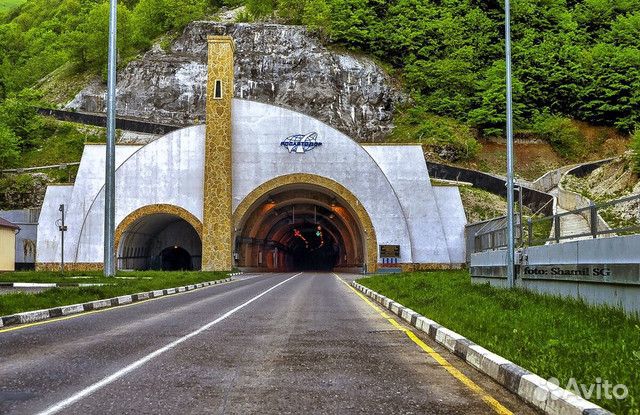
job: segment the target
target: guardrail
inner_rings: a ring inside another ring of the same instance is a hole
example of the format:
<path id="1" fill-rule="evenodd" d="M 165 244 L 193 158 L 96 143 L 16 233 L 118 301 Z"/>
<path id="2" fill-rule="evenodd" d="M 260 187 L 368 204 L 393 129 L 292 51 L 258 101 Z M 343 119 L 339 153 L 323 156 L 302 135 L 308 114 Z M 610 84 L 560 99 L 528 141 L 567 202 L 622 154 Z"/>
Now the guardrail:
<path id="1" fill-rule="evenodd" d="M 59 120 L 97 126 L 102 127 L 106 127 L 106 115 L 98 114 L 93 114 L 43 108 L 37 108 L 37 112 L 41 115 L 55 118 Z M 123 130 L 149 134 L 164 135 L 181 128 L 185 126 L 180 126 L 155 123 L 119 117 L 116 117 L 116 128 Z"/>
<path id="2" fill-rule="evenodd" d="M 516 239 L 520 241 L 520 247 L 540 245 L 550 243 L 559 243 L 566 240 L 571 240 L 628 234 L 635 234 L 640 233 L 640 220 L 619 218 L 611 208 L 626 203 L 638 201 L 639 218 L 640 216 L 640 193 L 598 204 L 592 203 L 588 206 L 570 211 L 538 218 L 528 218 L 525 226 L 516 225 Z M 506 248 L 506 226 L 497 226 L 501 221 L 506 223 L 506 218 L 497 218 L 489 228 L 478 231 L 474 236 L 473 252 L 479 252 Z M 563 219 L 571 215 L 578 215 L 585 218 L 589 228 L 589 232 L 569 233 L 563 234 Z M 610 222 L 616 222 L 620 225 L 611 228 L 602 219 L 600 215 L 610 218 Z"/>
<path id="3" fill-rule="evenodd" d="M 7 169 L 0 170 L 1 173 L 15 173 L 20 174 L 25 172 L 42 170 L 53 169 L 58 169 L 62 170 L 66 169 L 71 166 L 76 166 L 80 165 L 80 162 L 72 162 L 70 163 L 64 163 L 53 165 L 42 166 L 28 167 L 19 168 Z"/>
<path id="4" fill-rule="evenodd" d="M 436 163 L 427 160 L 427 166 L 430 178 L 460 181 L 471 183 L 476 187 L 504 197 L 506 197 L 507 192 L 505 178 L 494 175 L 460 167 Z M 523 205 L 535 212 L 540 211 L 549 214 L 553 214 L 553 206 L 550 202 L 554 199 L 552 195 L 522 185 L 522 193 Z"/>

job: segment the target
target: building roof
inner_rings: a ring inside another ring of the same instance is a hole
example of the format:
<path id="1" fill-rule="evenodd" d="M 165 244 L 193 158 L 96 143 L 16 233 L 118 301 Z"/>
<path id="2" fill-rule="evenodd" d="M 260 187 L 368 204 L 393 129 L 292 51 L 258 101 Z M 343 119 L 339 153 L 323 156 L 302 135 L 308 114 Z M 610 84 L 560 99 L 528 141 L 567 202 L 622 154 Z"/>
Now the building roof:
<path id="1" fill-rule="evenodd" d="M 18 229 L 19 231 L 20 227 L 0 217 L 0 228 L 3 228 Z"/>

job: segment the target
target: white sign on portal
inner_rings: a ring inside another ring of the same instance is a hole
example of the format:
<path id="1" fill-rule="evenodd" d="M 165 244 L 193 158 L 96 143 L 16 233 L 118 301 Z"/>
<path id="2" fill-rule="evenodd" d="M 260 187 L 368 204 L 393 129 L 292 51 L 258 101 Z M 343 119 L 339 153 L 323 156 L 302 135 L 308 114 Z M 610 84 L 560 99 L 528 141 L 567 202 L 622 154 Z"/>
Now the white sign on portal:
<path id="1" fill-rule="evenodd" d="M 305 153 L 312 150 L 317 147 L 321 146 L 323 144 L 317 141 L 318 134 L 316 132 L 312 132 L 305 135 L 303 134 L 298 134 L 292 135 L 287 138 L 281 142 L 281 146 L 286 147 L 289 153 Z"/>

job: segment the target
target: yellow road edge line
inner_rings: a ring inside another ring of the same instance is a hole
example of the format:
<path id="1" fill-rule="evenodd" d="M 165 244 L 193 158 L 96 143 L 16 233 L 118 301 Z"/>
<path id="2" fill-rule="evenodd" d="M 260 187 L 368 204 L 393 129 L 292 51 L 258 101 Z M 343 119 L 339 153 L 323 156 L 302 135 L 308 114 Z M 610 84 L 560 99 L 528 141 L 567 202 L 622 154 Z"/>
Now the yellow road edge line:
<path id="1" fill-rule="evenodd" d="M 411 329 L 404 327 L 364 295 L 336 274 L 332 274 L 337 278 L 354 292 L 367 304 L 375 310 L 384 318 L 400 331 L 404 332 L 406 335 L 428 355 L 455 378 L 476 394 L 480 395 L 480 398 L 498 414 L 503 415 L 513 415 L 513 413 L 478 385 L 448 362 L 447 360 L 421 340 Z"/>
<path id="2" fill-rule="evenodd" d="M 127 304 L 105 307 L 97 310 L 85 311 L 73 315 L 51 318 L 36 322 L 22 324 L 6 328 L 0 328 L 0 333 L 15 331 L 32 327 L 71 319 L 99 313 L 138 305 L 152 301 L 173 297 L 175 297 L 203 289 L 223 284 L 235 282 L 240 280 L 232 280 L 223 283 L 213 284 L 206 287 L 202 287 L 182 292 L 177 292 L 173 294 L 169 294 L 158 297 L 141 300 Z M 65 306 L 52 307 L 52 308 L 65 307 L 69 305 L 63 305 Z M 98 301 L 109 300 L 107 299 L 101 299 L 93 301 Z M 123 296 L 130 295 L 134 295 L 139 293 L 132 294 L 126 294 Z M 188 284 L 192 286 L 197 284 Z M 155 292 L 160 290 L 151 290 Z M 170 289 L 177 287 L 167 288 Z"/>

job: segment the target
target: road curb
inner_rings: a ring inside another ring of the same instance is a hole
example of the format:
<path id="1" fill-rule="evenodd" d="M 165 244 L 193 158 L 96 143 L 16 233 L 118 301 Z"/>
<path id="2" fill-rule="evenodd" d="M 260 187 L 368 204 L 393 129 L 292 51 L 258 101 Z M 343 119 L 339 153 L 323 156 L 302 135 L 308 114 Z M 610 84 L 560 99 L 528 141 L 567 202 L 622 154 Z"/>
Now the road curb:
<path id="1" fill-rule="evenodd" d="M 118 306 L 174 294 L 198 289 L 231 281 L 234 274 L 229 274 L 228 278 L 184 286 L 120 296 L 112 298 L 97 300 L 84 303 L 63 306 L 14 314 L 0 317 L 0 327 L 37 322 L 53 318 L 57 318 L 94 310 Z"/>
<path id="2" fill-rule="evenodd" d="M 354 281 L 350 284 L 355 288 L 417 329 L 425 333 L 436 342 L 455 354 L 477 370 L 489 376 L 501 385 L 531 405 L 551 415 L 614 415 L 597 405 L 554 384 L 500 356 L 474 343 L 463 336 L 446 328 L 410 309 Z"/>
<path id="3" fill-rule="evenodd" d="M 68 287 L 87 287 L 104 286 L 113 285 L 115 284 L 97 283 L 32 283 L 16 282 L 10 283 L 4 282 L 0 282 L 0 288 L 45 288 Z"/>

